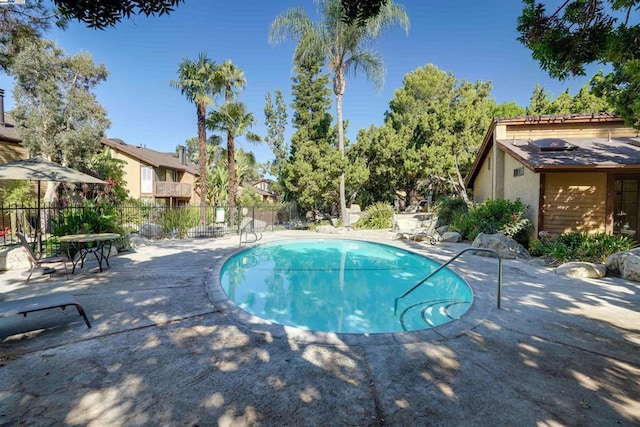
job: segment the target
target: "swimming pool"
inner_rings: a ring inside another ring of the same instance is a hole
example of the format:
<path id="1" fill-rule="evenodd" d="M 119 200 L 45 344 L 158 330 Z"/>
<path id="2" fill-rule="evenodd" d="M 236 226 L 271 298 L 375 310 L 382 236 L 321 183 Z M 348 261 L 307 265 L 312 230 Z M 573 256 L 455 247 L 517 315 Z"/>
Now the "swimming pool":
<path id="1" fill-rule="evenodd" d="M 444 269 L 399 302 L 397 313 L 394 315 L 394 300 L 439 266 L 436 262 L 418 254 L 391 246 L 364 241 L 328 239 L 281 240 L 248 248 L 230 257 L 222 267 L 220 279 L 223 290 L 232 301 L 247 312 L 278 324 L 316 331 L 347 333 L 388 333 L 429 329 L 449 322 L 462 316 L 472 304 L 473 294 L 466 282 L 450 270 Z"/>

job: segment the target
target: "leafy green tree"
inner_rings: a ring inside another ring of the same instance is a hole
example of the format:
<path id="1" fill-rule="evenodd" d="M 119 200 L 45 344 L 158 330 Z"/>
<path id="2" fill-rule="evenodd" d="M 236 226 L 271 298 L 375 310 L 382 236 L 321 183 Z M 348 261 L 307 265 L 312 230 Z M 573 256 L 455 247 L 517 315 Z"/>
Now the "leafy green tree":
<path id="1" fill-rule="evenodd" d="M 458 81 L 453 74 L 444 72 L 431 65 L 427 65 L 412 72 L 405 76 L 403 88 L 397 90 L 394 98 L 390 104 L 389 122 L 409 148 L 406 158 L 407 167 L 406 176 L 411 177 L 405 190 L 409 197 L 416 191 L 418 182 L 428 179 L 432 187 L 448 186 L 466 199 L 466 192 L 462 183 L 463 179 L 481 142 L 495 109 L 495 104 L 490 97 L 491 83 Z"/>
<path id="2" fill-rule="evenodd" d="M 256 123 L 252 113 L 248 112 L 245 105 L 241 102 L 230 102 L 223 105 L 217 110 L 211 112 L 207 120 L 207 125 L 210 130 L 215 131 L 224 132 L 227 136 L 227 152 L 229 191 L 229 197 L 228 201 L 232 210 L 235 205 L 236 191 L 237 186 L 235 166 L 235 139 L 240 136 L 244 135 L 247 140 L 253 142 L 261 142 L 260 136 L 250 131 L 249 128 Z"/>
<path id="3" fill-rule="evenodd" d="M 546 90 L 546 89 L 538 84 L 536 84 L 533 91 L 532 95 L 530 99 L 530 104 L 527 110 L 527 115 L 535 115 L 550 114 L 547 112 L 551 110 L 552 100 L 550 99 L 550 95 Z"/>
<path id="4" fill-rule="evenodd" d="M 65 28 L 70 19 L 75 19 L 91 28 L 102 29 L 113 26 L 125 18 L 129 18 L 133 15 L 155 16 L 171 13 L 183 0 L 95 0 L 89 1 L 67 0 L 26 0 L 24 4 L 6 3 L 2 5 L 2 12 L 0 16 L 0 69 L 11 74 L 11 65 L 13 57 L 27 44 L 42 37 L 42 34 L 54 24 L 61 28 Z"/>
<path id="5" fill-rule="evenodd" d="M 175 7 L 185 0 L 93 0 L 89 1 L 67 0 L 53 0 L 58 9 L 59 14 L 68 19 L 76 19 L 85 24 L 90 28 L 103 29 L 113 26 L 125 18 L 130 18 L 131 15 L 144 15 L 149 16 L 164 15 L 174 11 Z"/>
<path id="6" fill-rule="evenodd" d="M 356 142 L 351 151 L 351 155 L 356 156 L 364 161 L 369 172 L 369 176 L 358 196 L 357 201 L 361 206 L 369 206 L 376 202 L 382 202 L 393 203 L 397 193 L 409 186 L 404 182 L 405 178 L 410 179 L 414 174 L 404 175 L 406 163 L 404 163 L 406 146 L 389 124 L 378 128 L 374 126 L 359 131 Z M 410 186 L 417 186 L 416 181 Z"/>
<path id="7" fill-rule="evenodd" d="M 379 13 L 382 7 L 386 4 L 387 0 L 340 0 L 345 10 L 345 22 L 350 23 L 356 23 L 359 25 L 364 25 L 369 18 L 373 17 Z"/>
<path id="8" fill-rule="evenodd" d="M 527 114 L 532 115 L 543 115 L 584 113 L 605 112 L 612 112 L 613 108 L 608 102 L 606 98 L 599 96 L 586 85 L 582 87 L 576 96 L 572 97 L 568 89 L 555 99 L 541 86 L 536 85 L 530 100 L 530 104 L 527 110 Z"/>
<path id="9" fill-rule="evenodd" d="M 264 106 L 265 123 L 267 130 L 267 134 L 265 140 L 271 149 L 274 155 L 274 160 L 267 165 L 267 172 L 276 177 L 278 190 L 284 190 L 284 179 L 283 172 L 288 156 L 288 147 L 285 140 L 285 131 L 287 123 L 287 108 L 280 90 L 275 90 L 275 102 L 272 98 L 271 93 L 267 93 L 265 107 Z"/>
<path id="10" fill-rule="evenodd" d="M 91 158 L 88 167 L 93 171 L 95 175 L 100 177 L 107 182 L 107 187 L 108 191 L 103 191 L 101 195 L 108 198 L 109 203 L 117 204 L 125 201 L 128 197 L 128 191 L 126 187 L 125 173 L 124 168 L 126 164 L 124 160 L 113 158 L 111 147 L 104 146 L 101 152 L 94 154 Z"/>
<path id="11" fill-rule="evenodd" d="M 321 73 L 321 57 L 314 60 L 295 60 L 295 74 L 292 80 L 292 125 L 295 131 L 291 138 L 290 158 L 283 171 L 285 186 L 285 199 L 294 200 L 304 209 L 315 208 L 320 204 L 327 205 L 337 203 L 335 188 L 338 182 L 339 158 L 335 143 L 335 134 L 332 129 L 332 116 L 328 111 L 331 105 L 331 93 L 328 87 L 329 76 Z"/>
<path id="12" fill-rule="evenodd" d="M 104 65 L 95 65 L 88 52 L 66 57 L 63 51 L 52 42 L 45 40 L 38 40 L 25 46 L 14 59 L 13 68 L 16 79 L 14 94 L 16 104 L 13 114 L 16 124 L 16 129 L 31 156 L 39 155 L 67 166 L 76 167 L 84 167 L 92 155 L 100 150 L 100 141 L 109 125 L 106 110 L 99 104 L 93 91 L 98 84 L 106 79 L 108 72 Z M 55 195 L 55 186 L 49 186 L 44 200 L 51 204 Z"/>
<path id="13" fill-rule="evenodd" d="M 244 150 L 240 148 L 236 152 L 236 182 L 241 184 L 254 182 L 260 178 L 258 163 L 253 152 Z"/>
<path id="14" fill-rule="evenodd" d="M 545 4 L 536 0 L 524 0 L 525 6 L 521 15 L 518 19 L 519 40 L 531 51 L 533 56 L 552 77 L 563 79 L 568 77 L 586 75 L 586 65 L 597 63 L 612 66 L 612 71 L 605 76 L 601 75 L 594 82 L 594 89 L 600 96 L 605 96 L 615 109 L 615 113 L 624 118 L 627 124 L 640 128 L 640 105 L 637 101 L 640 97 L 640 51 L 637 47 L 640 28 L 637 11 L 640 4 L 639 0 L 567 0 L 552 8 L 549 13 Z"/>
<path id="15" fill-rule="evenodd" d="M 377 87 L 381 87 L 384 79 L 384 65 L 380 53 L 364 48 L 380 35 L 381 31 L 398 22 L 408 32 L 409 20 L 404 8 L 390 0 L 386 1 L 375 16 L 368 19 L 361 25 L 347 23 L 345 10 L 340 0 L 324 0 L 321 5 L 322 19 L 316 24 L 310 21 L 302 8 L 293 8 L 278 16 L 271 25 L 269 40 L 273 43 L 278 43 L 286 39 L 297 39 L 296 57 L 315 60 L 319 54 L 324 57 L 327 65 L 333 74 L 333 88 L 336 99 L 336 105 L 338 140 L 338 149 L 343 159 L 345 155 L 344 129 L 342 103 L 346 87 L 346 77 L 348 73 L 363 72 Z M 346 202 L 345 171 L 343 166 L 339 182 L 340 212 L 343 221 L 347 221 Z"/>
<path id="16" fill-rule="evenodd" d="M 6 73 L 11 74 L 11 66 L 14 59 L 24 46 L 28 45 L 41 38 L 43 33 L 49 29 L 53 20 L 54 22 L 55 13 L 49 6 L 48 2 L 44 0 L 29 0 L 24 4 L 3 4 L 0 16 L 0 69 Z M 59 21 L 60 26 L 64 27 L 64 21 Z"/>
<path id="17" fill-rule="evenodd" d="M 215 151 L 210 159 L 210 163 L 211 167 L 207 170 L 208 190 L 209 192 L 207 196 L 210 203 L 219 206 L 228 204 L 228 182 L 227 153 L 225 149 L 218 147 L 219 149 Z M 258 164 L 253 153 L 245 151 L 240 148 L 235 152 L 236 162 L 236 182 L 242 183 L 254 181 L 259 178 Z"/>
<path id="18" fill-rule="evenodd" d="M 199 159 L 206 159 L 207 153 L 206 120 L 207 106 L 213 103 L 212 97 L 216 94 L 219 89 L 219 84 L 217 78 L 215 61 L 209 59 L 205 53 L 201 53 L 196 61 L 183 59 L 178 68 L 178 80 L 169 82 L 171 86 L 181 91 L 188 101 L 196 104 L 196 110 L 198 137 L 198 147 Z M 199 192 L 200 197 L 201 221 L 204 225 L 206 221 L 206 208 L 207 196 L 206 179 L 199 179 Z M 200 177 L 207 177 L 207 162 L 201 161 L 199 164 L 199 173 Z"/>
<path id="19" fill-rule="evenodd" d="M 198 138 L 197 137 L 186 140 L 184 145 L 186 149 L 185 153 L 187 160 L 195 164 L 199 164 L 199 149 Z M 208 164 L 211 164 L 212 159 L 215 154 L 220 148 L 221 143 L 221 139 L 219 135 L 210 135 L 207 139 L 206 146 L 207 160 Z M 176 148 L 176 154 L 180 153 L 178 145 Z"/>
<path id="20" fill-rule="evenodd" d="M 518 117 L 522 116 L 526 114 L 526 108 L 519 105 L 514 102 L 503 102 L 503 103 L 496 105 L 495 111 L 494 113 L 494 117 Z"/>
<path id="21" fill-rule="evenodd" d="M 598 85 L 597 82 L 602 73 L 598 73 L 591 81 L 593 82 L 588 85 L 583 86 L 573 98 L 572 103 L 572 109 L 574 113 L 610 112 L 615 112 L 615 106 L 611 105 L 607 97 L 603 96 L 602 92 L 597 89 Z"/>

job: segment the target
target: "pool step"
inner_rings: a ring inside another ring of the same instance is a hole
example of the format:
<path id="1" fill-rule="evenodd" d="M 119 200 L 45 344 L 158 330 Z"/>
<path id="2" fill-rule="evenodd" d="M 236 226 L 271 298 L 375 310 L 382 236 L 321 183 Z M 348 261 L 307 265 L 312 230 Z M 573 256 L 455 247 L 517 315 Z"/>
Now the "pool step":
<path id="1" fill-rule="evenodd" d="M 468 301 L 447 299 L 448 300 L 426 301 L 417 303 L 405 309 L 400 315 L 400 321 L 404 331 L 408 331 L 426 329 L 441 325 L 455 319 L 459 318 L 461 314 L 465 312 L 470 304 Z"/>

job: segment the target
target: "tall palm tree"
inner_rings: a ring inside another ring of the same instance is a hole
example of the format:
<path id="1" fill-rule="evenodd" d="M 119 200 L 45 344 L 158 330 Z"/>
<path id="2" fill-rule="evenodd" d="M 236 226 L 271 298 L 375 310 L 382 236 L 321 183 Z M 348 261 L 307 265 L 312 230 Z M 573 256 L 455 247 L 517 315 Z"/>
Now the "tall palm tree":
<path id="1" fill-rule="evenodd" d="M 178 80 L 171 81 L 170 85 L 180 91 L 188 100 L 196 105 L 198 137 L 199 167 L 199 190 L 201 210 L 201 222 L 204 226 L 206 222 L 207 190 L 207 160 L 206 115 L 207 106 L 213 103 L 213 97 L 219 90 L 219 83 L 216 72 L 217 67 L 215 61 L 209 59 L 205 53 L 201 53 L 195 62 L 184 58 L 178 67 Z"/>
<path id="2" fill-rule="evenodd" d="M 232 211 L 235 206 L 235 201 L 237 187 L 235 165 L 235 139 L 239 136 L 245 135 L 247 141 L 257 142 L 261 141 L 260 136 L 248 130 L 256 121 L 252 113 L 247 112 L 245 104 L 241 102 L 231 102 L 221 106 L 219 110 L 211 112 L 207 120 L 207 126 L 210 130 L 215 131 L 225 132 L 228 138 L 227 145 L 227 164 L 228 168 L 229 204 Z"/>
<path id="3" fill-rule="evenodd" d="M 320 3 L 322 17 L 320 22 L 314 24 L 300 7 L 292 8 L 277 17 L 270 26 L 269 43 L 279 43 L 285 40 L 293 39 L 297 41 L 295 55 L 297 60 L 309 60 L 320 55 L 325 58 L 326 64 L 333 75 L 333 89 L 336 99 L 338 138 L 338 148 L 344 160 L 344 130 L 342 106 L 342 99 L 345 92 L 347 74 L 363 72 L 367 78 L 378 88 L 382 86 L 385 73 L 383 59 L 379 53 L 365 47 L 379 36 L 382 30 L 398 22 L 408 33 L 409 20 L 404 8 L 390 0 L 383 5 L 377 15 L 361 23 L 347 22 L 345 10 L 340 0 L 327 0 Z M 348 221 L 346 210 L 344 165 L 340 175 L 340 211 L 344 224 Z"/>
<path id="4" fill-rule="evenodd" d="M 234 90 L 243 90 L 246 84 L 246 80 L 244 76 L 244 72 L 229 60 L 225 60 L 217 69 L 217 77 L 219 91 L 224 97 L 226 106 L 231 105 L 237 94 Z M 227 162 L 229 182 L 229 201 L 232 207 L 235 206 L 235 197 L 237 186 L 237 182 L 235 176 L 235 138 L 230 127 L 226 128 L 227 144 Z M 234 109 L 228 106 L 229 112 Z M 232 120 L 238 119 L 238 117 L 234 117 Z"/>

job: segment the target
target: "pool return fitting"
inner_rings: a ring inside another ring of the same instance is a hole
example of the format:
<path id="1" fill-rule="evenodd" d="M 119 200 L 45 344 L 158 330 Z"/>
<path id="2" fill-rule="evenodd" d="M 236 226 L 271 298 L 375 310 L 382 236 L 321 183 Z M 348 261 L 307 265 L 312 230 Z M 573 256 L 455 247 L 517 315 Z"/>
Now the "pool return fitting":
<path id="1" fill-rule="evenodd" d="M 463 249 L 445 263 L 440 266 L 435 270 L 431 272 L 428 276 L 421 280 L 410 289 L 395 299 L 394 306 L 394 315 L 397 315 L 397 309 L 398 301 L 412 292 L 421 285 L 428 281 L 430 278 L 443 269 L 463 254 L 470 251 L 479 252 L 483 252 L 493 254 L 498 260 L 498 281 L 497 304 L 497 308 L 501 310 L 501 299 L 502 277 L 502 260 L 498 253 L 494 250 L 485 248 L 476 248 L 471 247 Z"/>

